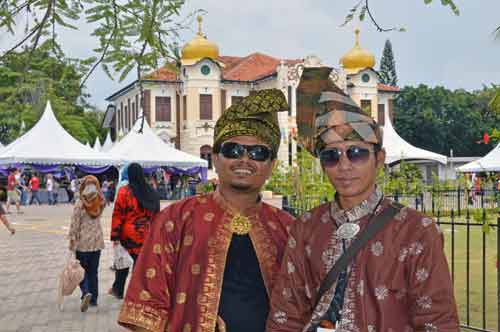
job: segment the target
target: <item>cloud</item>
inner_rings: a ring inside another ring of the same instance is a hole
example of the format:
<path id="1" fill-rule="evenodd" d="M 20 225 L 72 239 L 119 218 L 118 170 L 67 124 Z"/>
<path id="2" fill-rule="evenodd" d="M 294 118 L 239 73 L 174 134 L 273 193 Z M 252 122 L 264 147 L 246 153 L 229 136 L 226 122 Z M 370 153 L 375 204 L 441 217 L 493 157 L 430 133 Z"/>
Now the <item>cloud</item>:
<path id="1" fill-rule="evenodd" d="M 281 58 L 301 58 L 316 53 L 326 64 L 337 66 L 340 57 L 352 47 L 354 42 L 353 29 L 358 26 L 362 29 L 361 44 L 376 56 L 378 66 L 385 39 L 390 38 L 392 42 L 400 85 L 414 85 L 422 83 L 430 85 L 443 85 L 453 89 L 457 88 L 476 89 L 489 82 L 500 83 L 500 41 L 494 42 L 491 34 L 496 25 L 500 25 L 497 14 L 500 10 L 500 2 L 496 0 L 482 0 L 480 7 L 474 2 L 462 0 L 457 2 L 461 12 L 460 16 L 454 16 L 448 8 L 435 1 L 430 5 L 425 5 L 423 0 L 380 0 L 372 3 L 372 12 L 383 27 L 404 26 L 408 31 L 404 33 L 380 33 L 368 22 L 354 22 L 345 28 L 340 28 L 348 11 L 356 1 L 352 0 L 337 1 L 325 0 L 261 0 L 245 1 L 223 0 L 189 0 L 183 10 L 183 15 L 199 8 L 209 12 L 204 16 L 203 29 L 209 39 L 217 43 L 223 55 L 244 56 L 254 52 L 261 52 Z M 69 56 L 90 56 L 96 44 L 89 35 L 92 29 L 82 23 L 80 31 L 60 31 L 65 50 Z M 87 84 L 93 102 L 105 108 L 105 98 L 134 79 L 133 73 L 122 83 L 112 81 L 99 69 Z M 197 29 L 195 20 L 192 29 L 181 33 L 182 44 L 191 39 Z M 0 41 L 0 49 L 4 49 L 6 41 L 4 36 Z"/>

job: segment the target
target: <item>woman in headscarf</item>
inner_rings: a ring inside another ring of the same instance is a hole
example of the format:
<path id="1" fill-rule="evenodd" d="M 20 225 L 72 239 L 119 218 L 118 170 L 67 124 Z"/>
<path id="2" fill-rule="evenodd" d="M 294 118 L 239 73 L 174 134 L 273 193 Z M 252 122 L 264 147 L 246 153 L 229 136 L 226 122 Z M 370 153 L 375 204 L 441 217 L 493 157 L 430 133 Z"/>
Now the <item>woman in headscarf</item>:
<path id="1" fill-rule="evenodd" d="M 150 228 L 154 216 L 159 212 L 160 204 L 159 194 L 146 182 L 143 169 L 138 163 L 132 163 L 127 167 L 128 183 L 119 189 L 115 203 L 112 219 L 111 240 L 114 246 L 121 244 L 128 252 L 135 262 L 140 252 L 146 236 Z M 112 287 L 108 293 L 118 298 L 123 298 L 125 285 L 129 270 L 128 268 L 115 271 L 115 280 Z"/>
<path id="2" fill-rule="evenodd" d="M 69 249 L 75 252 L 76 257 L 85 271 L 84 280 L 79 284 L 82 292 L 80 310 L 85 313 L 89 306 L 97 306 L 98 290 L 98 270 L 101 251 L 104 247 L 103 233 L 100 218 L 105 205 L 105 200 L 101 191 L 98 179 L 91 174 L 81 179 L 80 192 L 80 198 L 76 203 L 74 207 L 71 224 L 69 232 Z"/>

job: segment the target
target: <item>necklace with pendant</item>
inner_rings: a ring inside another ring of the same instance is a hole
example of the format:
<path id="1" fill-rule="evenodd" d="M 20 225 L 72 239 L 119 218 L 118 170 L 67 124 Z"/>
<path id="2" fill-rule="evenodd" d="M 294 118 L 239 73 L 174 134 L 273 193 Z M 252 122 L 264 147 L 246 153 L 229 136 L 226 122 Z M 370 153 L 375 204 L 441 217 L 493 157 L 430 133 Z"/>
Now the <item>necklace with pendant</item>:
<path id="1" fill-rule="evenodd" d="M 236 214 L 235 214 L 231 220 L 231 224 L 230 226 L 233 233 L 239 235 L 245 235 L 249 233 L 251 229 L 252 225 L 252 224 L 249 218 L 238 213 Z"/>

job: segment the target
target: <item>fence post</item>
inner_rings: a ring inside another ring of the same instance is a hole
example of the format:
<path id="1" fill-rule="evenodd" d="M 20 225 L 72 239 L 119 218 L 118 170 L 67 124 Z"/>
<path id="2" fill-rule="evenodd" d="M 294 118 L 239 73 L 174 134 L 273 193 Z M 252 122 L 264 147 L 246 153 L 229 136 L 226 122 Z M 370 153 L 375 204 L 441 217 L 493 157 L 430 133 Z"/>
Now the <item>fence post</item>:
<path id="1" fill-rule="evenodd" d="M 497 220 L 497 285 L 500 285 L 500 274 L 498 271 L 498 260 L 500 253 L 500 211 L 499 209 Z M 497 313 L 498 325 L 500 328 L 500 287 L 497 287 Z"/>
<path id="2" fill-rule="evenodd" d="M 289 203 L 288 196 L 283 195 L 282 198 L 282 209 L 287 212 L 291 212 L 289 210 Z"/>
<path id="3" fill-rule="evenodd" d="M 435 206 L 434 195 L 435 197 L 434 193 L 434 189 L 433 187 L 431 194 L 432 199 L 430 200 L 432 200 L 431 204 L 432 214 L 433 216 L 435 213 Z"/>
<path id="4" fill-rule="evenodd" d="M 457 202 L 458 216 L 462 215 L 461 214 L 461 190 L 460 186 L 458 186 L 457 193 Z"/>

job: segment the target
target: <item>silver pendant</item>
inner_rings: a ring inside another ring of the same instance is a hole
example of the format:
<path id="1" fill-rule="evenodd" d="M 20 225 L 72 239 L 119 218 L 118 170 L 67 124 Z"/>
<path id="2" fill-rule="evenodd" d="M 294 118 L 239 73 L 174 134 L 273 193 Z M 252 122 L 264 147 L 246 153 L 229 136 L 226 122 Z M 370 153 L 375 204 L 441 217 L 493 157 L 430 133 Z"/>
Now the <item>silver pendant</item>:
<path id="1" fill-rule="evenodd" d="M 360 227 L 358 224 L 350 223 L 345 223 L 339 227 L 336 232 L 337 236 L 342 239 L 346 239 L 346 240 L 354 238 L 358 233 L 360 231 Z"/>

